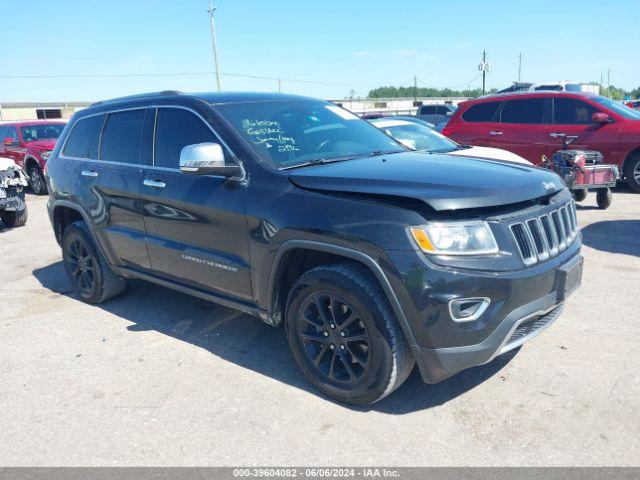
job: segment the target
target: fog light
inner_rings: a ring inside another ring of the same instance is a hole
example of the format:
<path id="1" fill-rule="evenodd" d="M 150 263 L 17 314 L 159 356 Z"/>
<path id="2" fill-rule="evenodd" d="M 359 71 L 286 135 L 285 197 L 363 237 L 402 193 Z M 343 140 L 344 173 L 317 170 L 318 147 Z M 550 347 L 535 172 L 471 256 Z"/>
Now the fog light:
<path id="1" fill-rule="evenodd" d="M 477 320 L 486 310 L 490 304 L 490 299 L 486 297 L 474 297 L 472 298 L 462 298 L 454 299 L 449 301 L 449 310 L 452 320 L 456 322 L 468 322 Z"/>

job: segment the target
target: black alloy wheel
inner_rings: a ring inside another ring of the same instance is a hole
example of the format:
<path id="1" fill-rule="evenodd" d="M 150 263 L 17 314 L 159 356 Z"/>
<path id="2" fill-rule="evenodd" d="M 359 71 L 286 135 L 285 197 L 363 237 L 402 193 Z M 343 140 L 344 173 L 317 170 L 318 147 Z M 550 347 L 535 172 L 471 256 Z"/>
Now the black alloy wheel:
<path id="1" fill-rule="evenodd" d="M 330 381 L 345 384 L 355 384 L 366 374 L 370 364 L 372 344 L 369 331 L 355 308 L 350 303 L 340 296 L 332 292 L 318 292 L 310 295 L 303 305 L 298 316 L 300 341 L 309 361 L 319 375 Z"/>
<path id="2" fill-rule="evenodd" d="M 74 238 L 68 244 L 68 254 L 67 261 L 70 275 L 82 293 L 90 296 L 95 288 L 95 280 L 96 262 L 95 258 L 91 255 L 83 241 L 79 238 Z"/>
<path id="3" fill-rule="evenodd" d="M 64 230 L 62 241 L 62 249 L 64 266 L 73 289 L 82 301 L 93 304 L 100 303 L 119 294 L 124 290 L 126 283 L 124 279 L 113 272 L 101 254 L 93 240 L 84 221 L 77 221 L 67 226 Z"/>
<path id="4" fill-rule="evenodd" d="M 285 322 L 287 339 L 296 362 L 308 380 L 323 393 L 341 402 L 357 405 L 370 404 L 384 398 L 400 386 L 411 372 L 415 363 L 409 346 L 390 306 L 376 279 L 367 268 L 350 262 L 318 266 L 302 274 L 294 284 L 289 293 L 286 307 Z"/>

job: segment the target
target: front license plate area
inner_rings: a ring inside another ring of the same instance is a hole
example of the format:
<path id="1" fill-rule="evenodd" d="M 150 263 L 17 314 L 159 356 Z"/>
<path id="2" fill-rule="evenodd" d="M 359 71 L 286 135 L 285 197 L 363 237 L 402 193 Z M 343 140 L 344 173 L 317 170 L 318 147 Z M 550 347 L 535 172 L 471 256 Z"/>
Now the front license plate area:
<path id="1" fill-rule="evenodd" d="M 577 261 L 573 262 L 569 265 L 562 266 L 558 271 L 558 300 L 563 301 L 573 293 L 581 284 L 583 267 L 583 258 L 579 257 Z"/>

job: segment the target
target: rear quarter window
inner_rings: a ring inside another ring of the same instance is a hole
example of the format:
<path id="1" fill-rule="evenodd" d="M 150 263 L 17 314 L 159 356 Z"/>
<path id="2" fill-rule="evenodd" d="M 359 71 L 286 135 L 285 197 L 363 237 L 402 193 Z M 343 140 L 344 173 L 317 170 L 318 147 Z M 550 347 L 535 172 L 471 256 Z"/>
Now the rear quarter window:
<path id="1" fill-rule="evenodd" d="M 64 146 L 63 155 L 70 157 L 90 159 L 98 159 L 98 142 L 99 136 L 104 120 L 104 115 L 96 115 L 80 119 L 74 125 Z"/>
<path id="2" fill-rule="evenodd" d="M 468 122 L 490 122 L 494 120 L 497 111 L 501 103 L 498 101 L 496 102 L 485 102 L 472 105 L 467 111 L 463 113 L 462 118 Z"/>

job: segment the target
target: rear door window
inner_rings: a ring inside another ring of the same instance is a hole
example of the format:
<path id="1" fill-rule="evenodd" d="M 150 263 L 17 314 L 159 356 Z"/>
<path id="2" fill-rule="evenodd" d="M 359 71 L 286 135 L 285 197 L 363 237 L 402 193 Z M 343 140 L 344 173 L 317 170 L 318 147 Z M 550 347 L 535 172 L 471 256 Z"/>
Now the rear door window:
<path id="1" fill-rule="evenodd" d="M 181 152 L 184 146 L 210 142 L 219 143 L 216 137 L 206 124 L 194 114 L 186 110 L 174 108 L 159 108 L 156 120 L 155 151 L 154 166 L 178 169 Z"/>
<path id="2" fill-rule="evenodd" d="M 593 113 L 599 112 L 597 108 L 585 102 L 571 98 L 554 98 L 554 124 L 590 124 Z"/>
<path id="3" fill-rule="evenodd" d="M 534 98 L 532 99 L 526 99 L 508 100 L 503 108 L 501 112 L 501 123 L 507 123 L 530 124 L 544 124 L 544 114 L 545 98 Z"/>
<path id="4" fill-rule="evenodd" d="M 480 103 L 471 106 L 462 116 L 463 119 L 468 122 L 491 122 L 494 118 L 499 107 L 502 102 L 486 102 Z"/>
<path id="5" fill-rule="evenodd" d="M 438 107 L 432 106 L 422 106 L 420 109 L 420 114 L 435 114 L 436 112 L 436 108 Z"/>
<path id="6" fill-rule="evenodd" d="M 10 126 L 8 126 L 6 131 L 5 134 L 5 138 L 10 138 L 14 143 L 18 143 L 19 142 L 18 135 L 16 127 Z"/>
<path id="7" fill-rule="evenodd" d="M 64 147 L 63 155 L 70 157 L 86 159 L 98 159 L 98 142 L 100 133 L 104 120 L 104 115 L 96 115 L 90 117 L 84 118 L 77 121 L 68 137 Z"/>
<path id="8" fill-rule="evenodd" d="M 100 159 L 114 162 L 136 164 L 140 163 L 140 144 L 145 113 L 144 109 L 126 111 L 113 113 L 108 115 L 101 139 L 100 155 Z"/>

